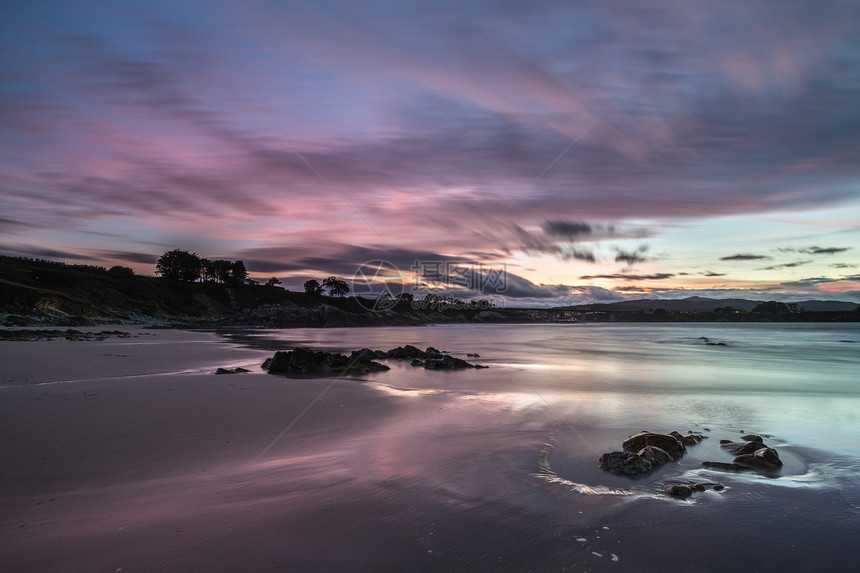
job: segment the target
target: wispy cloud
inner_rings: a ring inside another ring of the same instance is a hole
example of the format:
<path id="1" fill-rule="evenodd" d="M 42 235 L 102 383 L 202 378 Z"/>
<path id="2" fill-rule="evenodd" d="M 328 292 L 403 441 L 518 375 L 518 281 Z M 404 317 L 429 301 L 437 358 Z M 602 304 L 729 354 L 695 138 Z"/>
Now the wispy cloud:
<path id="1" fill-rule="evenodd" d="M 808 260 L 803 261 L 796 261 L 788 263 L 773 265 L 759 269 L 757 270 L 778 270 L 788 268 L 793 268 L 809 264 L 814 261 Z"/>
<path id="2" fill-rule="evenodd" d="M 719 258 L 722 261 L 748 261 L 757 260 L 770 259 L 771 257 L 763 255 L 759 255 L 746 253 L 742 253 Z"/>
<path id="3" fill-rule="evenodd" d="M 616 273 L 617 274 L 594 275 L 588 275 L 579 277 L 581 280 L 604 279 L 618 279 L 627 281 L 644 280 L 664 280 L 672 278 L 676 275 L 675 274 L 667 273 L 658 273 L 647 275 Z"/>

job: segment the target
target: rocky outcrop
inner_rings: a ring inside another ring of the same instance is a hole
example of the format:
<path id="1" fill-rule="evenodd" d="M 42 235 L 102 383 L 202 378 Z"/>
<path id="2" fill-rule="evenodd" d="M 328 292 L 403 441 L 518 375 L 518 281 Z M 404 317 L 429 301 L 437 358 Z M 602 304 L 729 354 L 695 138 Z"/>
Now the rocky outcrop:
<path id="1" fill-rule="evenodd" d="M 242 367 L 231 368 L 217 368 L 215 374 L 218 375 L 245 373 L 247 373 L 251 371 Z"/>
<path id="2" fill-rule="evenodd" d="M 369 359 L 366 353 L 354 352 L 348 357 L 338 353 L 332 353 L 302 348 L 298 348 L 292 351 L 277 351 L 274 356 L 263 363 L 262 367 L 271 374 L 279 374 L 299 376 L 325 376 L 347 374 L 364 374 L 372 372 L 388 371 L 389 367 Z"/>
<path id="3" fill-rule="evenodd" d="M 423 368 L 431 370 L 450 369 L 473 368 L 486 368 L 488 366 L 472 364 L 464 360 L 448 355 L 443 355 L 439 358 L 433 358 L 425 360 L 423 364 Z"/>
<path id="4" fill-rule="evenodd" d="M 706 436 L 692 433 L 685 435 L 675 432 L 668 434 L 661 434 L 645 431 L 629 436 L 622 444 L 622 450 L 603 454 L 598 461 L 598 467 L 606 471 L 628 475 L 632 475 L 650 472 L 663 464 L 671 462 L 682 456 L 686 451 L 686 445 L 696 445 Z"/>
<path id="5" fill-rule="evenodd" d="M 361 374 L 390 370 L 388 366 L 381 364 L 375 360 L 394 359 L 411 359 L 411 366 L 434 370 L 443 369 L 486 368 L 486 366 L 472 364 L 431 347 L 423 350 L 411 345 L 407 345 L 386 351 L 365 348 L 352 352 L 348 357 L 341 354 L 310 350 L 305 348 L 298 348 L 292 351 L 280 351 L 263 363 L 262 368 L 270 373 L 303 376 L 325 376 L 335 374 Z"/>
<path id="6" fill-rule="evenodd" d="M 737 442 L 726 440 L 721 440 L 720 445 L 722 449 L 735 456 L 731 462 L 711 461 L 702 462 L 705 467 L 733 471 L 764 470 L 776 470 L 783 465 L 776 450 L 767 446 L 763 441 L 762 437 L 757 435 L 746 435 L 741 438 L 745 441 Z"/>
<path id="7" fill-rule="evenodd" d="M 394 348 L 385 353 L 382 353 L 385 357 L 395 359 L 411 359 L 411 365 L 414 367 L 421 367 L 431 370 L 453 369 L 476 368 L 488 368 L 485 366 L 472 364 L 462 359 L 456 358 L 433 347 L 429 347 L 424 351 L 412 345 L 405 345 L 407 346 Z M 478 356 L 475 354 L 467 354 L 470 356 Z"/>
<path id="8" fill-rule="evenodd" d="M 441 357 L 443 353 L 432 347 L 428 347 L 426 351 L 423 351 L 416 347 L 411 345 L 406 345 L 406 346 L 394 348 L 384 353 L 386 357 L 396 359 L 424 359 Z"/>

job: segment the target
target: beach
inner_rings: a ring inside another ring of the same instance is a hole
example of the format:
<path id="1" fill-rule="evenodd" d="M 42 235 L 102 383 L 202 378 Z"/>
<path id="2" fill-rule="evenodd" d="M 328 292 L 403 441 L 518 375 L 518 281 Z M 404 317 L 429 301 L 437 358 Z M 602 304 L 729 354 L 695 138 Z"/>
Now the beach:
<path id="1" fill-rule="evenodd" d="M 814 352 L 804 358 L 770 338 L 773 349 L 744 354 L 760 333 L 739 327 L 696 326 L 660 331 L 639 352 L 630 342 L 644 330 L 531 325 L 271 331 L 231 334 L 120 327 L 132 337 L 90 341 L 0 342 L 0 461 L 0 571 L 383 571 L 727 571 L 850 571 L 859 555 L 852 542 L 860 532 L 858 389 L 848 375 L 856 370 L 857 328 L 786 330 L 785 337 L 829 345 L 830 367 L 807 386 L 799 384 L 821 369 Z M 388 348 L 408 343 L 479 355 L 489 369 L 433 373 L 391 360 L 392 371 L 357 377 L 294 379 L 266 374 L 259 366 L 275 349 L 302 346 L 347 352 L 361 347 Z M 678 462 L 640 479 L 598 471 L 598 455 L 619 448 L 623 438 L 642 429 L 704 432 L 709 437 Z M 744 431 L 765 433 L 786 464 L 780 476 L 709 472 L 700 463 L 719 455 L 718 440 Z M 680 501 L 662 494 L 662 483 L 677 478 L 720 480 L 727 488 Z M 678 368 L 689 361 L 702 374 L 693 381 Z M 248 368 L 250 373 L 215 375 L 218 368 Z M 698 344 L 699 335 L 728 343 L 722 347 Z M 668 351 L 678 362 L 644 358 Z"/>

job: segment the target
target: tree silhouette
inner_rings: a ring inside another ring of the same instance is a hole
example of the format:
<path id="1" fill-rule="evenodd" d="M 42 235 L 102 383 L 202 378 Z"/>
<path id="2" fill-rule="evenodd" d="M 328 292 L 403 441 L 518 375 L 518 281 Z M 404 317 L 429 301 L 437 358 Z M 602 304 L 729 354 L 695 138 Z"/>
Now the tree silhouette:
<path id="1" fill-rule="evenodd" d="M 769 301 L 758 304 L 752 311 L 753 314 L 785 314 L 789 312 L 789 307 L 784 303 L 776 301 Z"/>
<path id="2" fill-rule="evenodd" d="M 202 257 L 201 262 L 202 269 L 201 274 L 201 279 L 205 282 L 212 281 L 216 279 L 215 269 L 213 261 Z"/>
<path id="3" fill-rule="evenodd" d="M 269 278 L 266 283 L 266 286 L 275 286 L 281 284 L 281 282 L 278 278 L 273 276 L 274 277 Z"/>
<path id="4" fill-rule="evenodd" d="M 135 275 L 133 268 L 117 265 L 116 265 L 107 270 L 110 274 L 117 277 L 128 278 L 133 278 Z"/>
<path id="5" fill-rule="evenodd" d="M 164 253 L 159 259 L 156 266 L 156 273 L 167 279 L 183 282 L 192 282 L 199 279 L 202 276 L 203 266 L 201 259 L 196 253 L 190 253 L 186 251 L 176 249 Z"/>
<path id="6" fill-rule="evenodd" d="M 228 281 L 231 276 L 233 263 L 228 260 L 214 260 L 212 263 L 212 269 L 214 278 L 223 283 Z"/>
<path id="7" fill-rule="evenodd" d="M 314 279 L 310 279 L 304 283 L 304 289 L 306 294 L 314 296 L 318 296 L 322 294 L 322 287 L 318 281 Z"/>
<path id="8" fill-rule="evenodd" d="M 245 280 L 248 276 L 248 271 L 247 271 L 243 261 L 239 260 L 231 263 L 230 275 L 234 278 L 240 280 Z"/>
<path id="9" fill-rule="evenodd" d="M 329 295 L 335 297 L 342 297 L 349 293 L 350 289 L 349 285 L 344 281 L 342 281 L 333 276 L 326 278 L 321 285 L 329 290 Z"/>

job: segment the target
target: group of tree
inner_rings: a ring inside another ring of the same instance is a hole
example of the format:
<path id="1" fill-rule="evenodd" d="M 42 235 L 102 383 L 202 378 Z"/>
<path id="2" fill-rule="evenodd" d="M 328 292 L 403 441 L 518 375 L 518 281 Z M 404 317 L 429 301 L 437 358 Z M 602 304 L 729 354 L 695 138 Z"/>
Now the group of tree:
<path id="1" fill-rule="evenodd" d="M 318 281 L 314 279 L 310 279 L 304 283 L 304 289 L 306 294 L 313 296 L 321 296 L 324 288 L 328 290 L 328 295 L 334 297 L 342 297 L 346 295 L 350 292 L 350 286 L 344 281 L 340 280 L 333 276 L 323 279 L 322 284 Z"/>
<path id="2" fill-rule="evenodd" d="M 176 249 L 164 253 L 158 260 L 156 266 L 156 273 L 164 278 L 181 282 L 192 282 L 200 280 L 206 282 L 218 282 L 225 283 L 246 280 L 248 273 L 242 260 L 233 261 L 227 260 L 211 260 L 199 257 L 196 253 Z"/>

